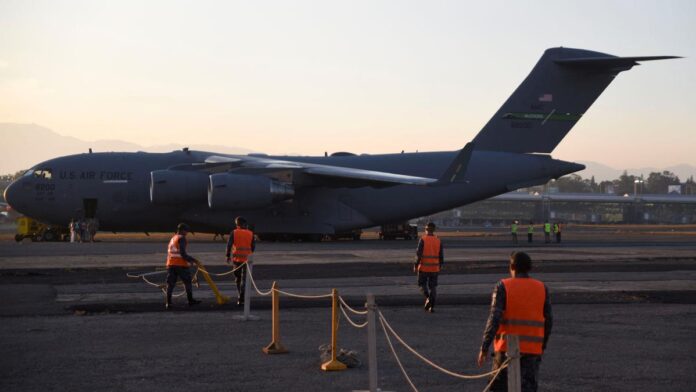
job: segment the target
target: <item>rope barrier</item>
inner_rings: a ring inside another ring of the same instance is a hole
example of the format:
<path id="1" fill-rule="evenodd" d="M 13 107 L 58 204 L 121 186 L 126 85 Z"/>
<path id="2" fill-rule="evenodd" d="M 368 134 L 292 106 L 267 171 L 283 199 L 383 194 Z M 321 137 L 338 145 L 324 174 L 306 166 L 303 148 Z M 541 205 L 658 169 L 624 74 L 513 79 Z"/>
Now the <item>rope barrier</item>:
<path id="1" fill-rule="evenodd" d="M 379 319 L 386 338 L 388 344 L 399 367 L 400 367 L 402 373 L 413 390 L 414 392 L 418 392 L 418 390 L 408 375 L 399 358 L 392 343 L 388 332 L 385 326 L 385 322 L 381 315 Z"/>
<path id="2" fill-rule="evenodd" d="M 266 296 L 271 295 L 274 289 L 272 288 L 267 291 L 264 292 L 260 291 L 255 281 L 251 272 L 252 268 L 247 268 L 247 273 L 254 289 L 258 294 L 262 296 Z"/>
<path id="3" fill-rule="evenodd" d="M 153 275 L 159 275 L 167 273 L 166 269 L 161 271 L 157 271 L 146 273 L 141 274 L 137 274 L 127 273 L 127 277 L 132 278 L 140 278 L 146 283 L 150 285 L 159 289 L 166 295 L 166 283 L 156 283 L 151 281 L 146 277 Z M 198 288 L 198 278 L 197 276 L 200 268 L 198 266 L 192 278 L 192 284 L 195 284 Z M 180 297 L 184 295 L 185 291 L 176 294 L 172 294 L 172 297 Z M 183 286 L 183 282 L 178 281 L 176 285 L 180 287 Z"/>
<path id="4" fill-rule="evenodd" d="M 246 264 L 243 263 L 229 271 L 222 273 L 212 273 L 207 271 L 210 276 L 223 277 L 231 274 L 235 272 L 245 266 Z"/>
<path id="5" fill-rule="evenodd" d="M 354 314 L 363 315 L 367 315 L 368 311 L 367 310 L 363 311 L 359 311 L 349 306 L 341 296 L 339 296 L 339 300 L 343 306 L 347 308 L 348 310 Z"/>
<path id="6" fill-rule="evenodd" d="M 369 322 L 365 321 L 364 323 L 360 324 L 357 323 L 352 320 L 347 314 L 343 305 L 340 306 L 341 311 L 348 322 L 350 324 L 354 327 L 357 328 L 363 328 L 367 326 Z"/>
<path id="7" fill-rule="evenodd" d="M 127 277 L 132 278 L 140 278 L 144 276 L 154 275 L 167 273 L 167 271 L 165 270 L 161 270 L 159 271 L 150 272 L 146 273 L 138 274 L 126 273 Z"/>
<path id="8" fill-rule="evenodd" d="M 279 293 L 288 296 L 297 298 L 308 299 L 314 299 L 331 298 L 333 294 L 315 295 L 301 295 L 288 292 L 281 290 L 277 290 Z"/>
<path id="9" fill-rule="evenodd" d="M 491 377 L 491 379 L 487 385 L 483 392 L 488 392 L 490 389 L 492 385 L 497 378 L 499 373 L 509 365 L 509 362 L 513 359 L 511 358 L 507 358 L 501 365 L 498 369 L 495 370 L 495 374 Z"/>
<path id="10" fill-rule="evenodd" d="M 386 327 L 391 333 L 407 350 L 427 364 L 436 369 L 444 373 L 457 378 L 470 380 L 473 379 L 479 379 L 487 377 L 498 373 L 499 369 L 489 372 L 483 374 L 475 375 L 466 375 L 453 372 L 438 365 L 433 362 L 419 353 L 404 341 L 394 330 L 384 316 L 381 311 L 378 311 L 379 318 L 383 321 Z"/>

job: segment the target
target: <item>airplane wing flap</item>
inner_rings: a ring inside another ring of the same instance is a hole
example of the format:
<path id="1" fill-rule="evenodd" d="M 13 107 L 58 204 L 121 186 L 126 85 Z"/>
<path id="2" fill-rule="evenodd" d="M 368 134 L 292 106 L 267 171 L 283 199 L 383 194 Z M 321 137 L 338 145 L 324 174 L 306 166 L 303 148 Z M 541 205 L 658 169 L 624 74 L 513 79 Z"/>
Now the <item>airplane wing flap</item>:
<path id="1" fill-rule="evenodd" d="M 197 168 L 202 170 L 223 167 L 236 171 L 252 172 L 261 175 L 266 175 L 270 173 L 291 171 L 324 180 L 324 184 L 331 186 L 340 186 L 344 185 L 352 187 L 369 186 L 417 185 L 423 186 L 437 182 L 437 179 L 405 175 L 386 172 L 318 164 L 281 160 L 269 158 L 249 157 L 233 157 L 210 155 L 203 163 L 190 165 L 189 169 L 195 170 Z"/>
<path id="2" fill-rule="evenodd" d="M 436 179 L 421 177 L 396 174 L 392 173 L 341 167 L 320 165 L 322 166 L 311 166 L 301 170 L 306 174 L 316 176 L 346 179 L 356 181 L 363 181 L 367 183 L 387 185 L 418 185 L 423 186 L 437 181 Z"/>

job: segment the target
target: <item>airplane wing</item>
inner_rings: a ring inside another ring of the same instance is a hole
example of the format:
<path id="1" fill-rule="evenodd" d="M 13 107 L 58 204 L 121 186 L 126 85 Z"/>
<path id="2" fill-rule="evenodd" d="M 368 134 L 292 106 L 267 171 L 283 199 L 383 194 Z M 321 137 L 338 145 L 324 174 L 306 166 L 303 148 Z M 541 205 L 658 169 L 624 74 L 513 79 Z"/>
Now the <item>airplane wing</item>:
<path id="1" fill-rule="evenodd" d="M 285 170 L 292 170 L 313 178 L 316 182 L 339 186 L 383 186 L 406 185 L 418 185 L 423 186 L 437 182 L 437 179 L 353 168 L 309 163 L 280 160 L 269 158 L 244 156 L 237 157 L 213 156 L 207 158 L 204 163 L 210 167 L 218 167 L 224 164 L 230 164 L 230 168 L 245 169 L 251 169 L 257 172 Z"/>

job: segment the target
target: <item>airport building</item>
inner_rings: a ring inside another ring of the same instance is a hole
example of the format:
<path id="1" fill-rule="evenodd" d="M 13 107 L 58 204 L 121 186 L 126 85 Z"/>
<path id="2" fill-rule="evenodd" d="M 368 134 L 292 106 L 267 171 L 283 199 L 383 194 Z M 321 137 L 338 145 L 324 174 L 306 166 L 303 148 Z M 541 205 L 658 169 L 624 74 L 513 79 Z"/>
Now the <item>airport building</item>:
<path id="1" fill-rule="evenodd" d="M 451 227 L 474 225 L 506 225 L 515 219 L 524 224 L 531 220 L 538 223 L 547 220 L 577 223 L 628 223 L 673 224 L 696 224 L 696 195 L 627 195 L 621 196 L 605 194 L 577 193 L 550 193 L 546 194 L 523 192 L 512 192 L 478 202 L 428 217 L 439 222 L 442 226 Z"/>

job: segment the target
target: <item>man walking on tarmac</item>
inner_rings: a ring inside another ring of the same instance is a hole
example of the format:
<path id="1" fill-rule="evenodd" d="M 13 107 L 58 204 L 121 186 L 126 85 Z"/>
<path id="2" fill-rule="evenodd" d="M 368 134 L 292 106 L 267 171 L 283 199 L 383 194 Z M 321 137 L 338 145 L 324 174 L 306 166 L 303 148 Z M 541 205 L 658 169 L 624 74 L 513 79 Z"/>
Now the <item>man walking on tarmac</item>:
<path id="1" fill-rule="evenodd" d="M 551 232 L 551 224 L 550 224 L 547 219 L 544 224 L 544 229 L 545 243 L 549 243 L 551 242 L 550 238 Z"/>
<path id="2" fill-rule="evenodd" d="M 513 244 L 517 244 L 518 242 L 517 237 L 518 225 L 518 221 L 516 220 L 514 220 L 511 225 L 511 232 L 513 243 Z"/>
<path id="3" fill-rule="evenodd" d="M 235 219 L 236 228 L 231 232 L 227 242 L 226 253 L 226 262 L 230 263 L 231 260 L 236 271 L 234 272 L 236 285 L 238 292 L 238 298 L 237 305 L 243 305 L 245 298 L 244 294 L 246 286 L 247 264 L 248 259 L 255 249 L 255 239 L 252 231 L 248 229 L 246 218 L 240 216 Z"/>
<path id="4" fill-rule="evenodd" d="M 422 236 L 418 244 L 415 264 L 413 268 L 417 275 L 417 281 L 421 291 L 425 298 L 424 310 L 433 314 L 436 298 L 436 291 L 438 275 L 444 262 L 444 257 L 442 244 L 439 238 L 434 235 L 435 227 L 435 223 L 429 222 L 426 226 L 426 234 Z"/>
<path id="5" fill-rule="evenodd" d="M 534 227 L 534 223 L 530 219 L 527 231 L 527 241 L 528 243 L 532 243 L 533 241 Z"/>
<path id="6" fill-rule="evenodd" d="M 553 228 L 554 233 L 555 235 L 555 239 L 556 243 L 560 243 L 561 241 L 561 225 L 559 222 L 555 222 Z"/>
<path id="7" fill-rule="evenodd" d="M 552 328 L 552 313 L 547 287 L 540 281 L 529 277 L 528 273 L 532 266 L 531 258 L 525 252 L 513 252 L 510 257 L 509 270 L 511 277 L 498 282 L 493 292 L 491 306 L 477 362 L 481 367 L 486 359 L 490 345 L 494 344 L 493 370 L 497 370 L 505 362 L 507 348 L 506 335 L 518 335 L 519 341 L 522 392 L 537 392 L 538 374 L 542 354 L 546 347 Z M 503 369 L 493 381 L 490 391 L 507 391 L 507 369 Z"/>
<path id="8" fill-rule="evenodd" d="M 177 227 L 177 232 L 171 239 L 168 246 L 167 269 L 166 303 L 164 308 L 169 311 L 172 307 L 172 293 L 178 278 L 182 280 L 184 284 L 189 306 L 198 305 L 201 301 L 193 299 L 192 290 L 192 281 L 189 266 L 197 263 L 196 259 L 187 254 L 186 249 L 187 242 L 186 236 L 189 231 L 189 227 L 184 223 L 180 223 Z"/>

